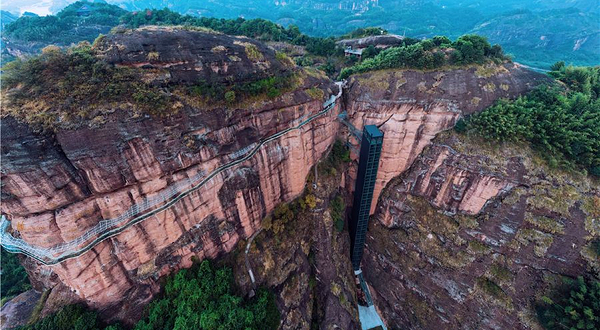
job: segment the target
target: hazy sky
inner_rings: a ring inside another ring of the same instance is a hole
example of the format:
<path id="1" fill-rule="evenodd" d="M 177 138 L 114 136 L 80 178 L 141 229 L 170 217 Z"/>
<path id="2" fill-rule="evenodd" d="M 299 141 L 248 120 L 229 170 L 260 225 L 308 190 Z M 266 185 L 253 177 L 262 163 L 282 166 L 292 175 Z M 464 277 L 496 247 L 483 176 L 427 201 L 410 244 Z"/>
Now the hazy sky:
<path id="1" fill-rule="evenodd" d="M 47 15 L 55 13 L 59 11 L 67 5 L 76 1 L 77 0 L 0 0 L 0 9 L 8 11 L 14 13 L 21 14 L 26 11 L 35 13 L 41 16 Z M 115 0 L 110 2 L 116 2 Z"/>

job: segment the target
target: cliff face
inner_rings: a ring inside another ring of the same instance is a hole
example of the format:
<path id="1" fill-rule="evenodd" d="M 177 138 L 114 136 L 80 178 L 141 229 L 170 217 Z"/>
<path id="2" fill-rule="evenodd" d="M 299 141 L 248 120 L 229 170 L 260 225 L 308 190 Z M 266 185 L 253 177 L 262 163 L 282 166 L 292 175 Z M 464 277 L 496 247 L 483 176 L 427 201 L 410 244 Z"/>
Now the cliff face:
<path id="1" fill-rule="evenodd" d="M 351 79 L 342 104 L 298 130 L 293 130 L 264 145 L 253 157 L 223 172 L 171 207 L 101 243 L 80 256 L 53 266 L 44 266 L 30 259 L 24 260 L 36 288 L 53 288 L 49 302 L 81 300 L 112 318 L 132 321 L 159 288 L 158 279 L 180 268 L 190 266 L 192 257 L 213 258 L 224 256 L 261 227 L 261 220 L 281 202 L 287 202 L 302 194 L 310 168 L 326 153 L 336 137 L 346 138 L 336 118 L 342 109 L 347 111 L 349 120 L 360 129 L 365 124 L 382 124 L 385 138 L 375 194 L 376 200 L 385 185 L 401 173 L 414 182 L 393 195 L 402 185 L 393 180 L 379 206 L 377 216 L 384 225 L 376 225 L 370 235 L 364 269 L 388 324 L 410 325 L 399 309 L 409 310 L 394 301 L 402 291 L 385 291 L 376 276 L 397 284 L 400 272 L 391 271 L 398 259 L 383 263 L 394 250 L 378 246 L 379 236 L 392 242 L 406 223 L 420 228 L 417 220 L 427 203 L 413 215 L 411 205 L 423 199 L 449 214 L 475 215 L 485 208 L 488 200 L 523 184 L 523 169 L 500 174 L 470 168 L 449 148 L 437 144 L 426 153 L 428 161 L 415 161 L 438 133 L 452 127 L 459 117 L 483 109 L 500 97 L 515 97 L 543 81 L 544 77 L 511 64 L 436 72 L 388 71 L 364 74 Z M 173 185 L 189 186 L 188 178 L 205 175 L 222 165 L 241 158 L 266 137 L 295 126 L 322 110 L 323 95 L 337 94 L 337 86 L 321 76 L 296 69 L 270 49 L 248 39 L 173 29 L 151 28 L 107 36 L 94 47 L 108 63 L 145 70 L 147 83 L 160 85 L 179 84 L 183 86 L 201 81 L 217 84 L 242 83 L 273 75 L 296 73 L 301 77 L 293 89 L 272 100 L 253 100 L 237 109 L 208 105 L 204 107 L 181 98 L 176 111 L 166 117 L 153 117 L 128 111 L 126 101 L 118 110 L 102 109 L 102 121 L 60 127 L 52 135 L 42 135 L 11 117 L 2 118 L 2 212 L 9 216 L 13 233 L 32 245 L 49 247 L 73 240 L 104 219 L 112 219 L 127 211 L 132 205 L 165 192 Z M 262 232 L 249 253 L 249 265 L 255 270 L 256 282 L 274 288 L 283 314 L 282 328 L 308 328 L 313 321 L 325 328 L 357 329 L 356 300 L 348 257 L 348 236 L 334 230 L 326 205 L 340 185 L 353 189 L 352 169 L 342 179 L 321 177 L 315 192 L 317 208 L 302 216 L 278 238 Z M 245 267 L 235 267 L 237 283 L 248 293 L 252 287 Z M 540 241 L 539 234 L 529 232 L 518 241 Z M 460 165 L 442 166 L 450 161 Z"/>
<path id="2" fill-rule="evenodd" d="M 546 167 L 543 161 L 525 146 L 489 146 L 485 142 L 445 132 L 432 142 L 405 173 L 391 181 L 379 200 L 375 217 L 370 226 L 363 268 L 367 280 L 373 289 L 376 303 L 390 327 L 417 329 L 447 328 L 456 329 L 538 329 L 532 305 L 559 275 L 576 276 L 587 271 L 598 279 L 600 269 L 598 260 L 591 250 L 590 240 L 599 235 L 600 195 L 598 182 L 585 177 L 562 173 Z"/>
<path id="3" fill-rule="evenodd" d="M 385 135 L 374 195 L 374 200 L 378 199 L 379 194 L 389 181 L 407 169 L 421 152 L 439 132 L 451 128 L 461 116 L 483 110 L 500 98 L 513 98 L 548 80 L 544 76 L 524 69 L 516 64 L 505 64 L 444 71 L 427 72 L 411 71 L 382 71 L 354 76 L 350 79 L 346 107 L 350 122 L 359 129 L 366 125 L 373 124 L 378 125 Z M 373 202 L 372 211 L 376 208 Z M 349 139 L 355 144 L 355 139 Z M 354 189 L 352 184 L 348 189 Z"/>
<path id="4" fill-rule="evenodd" d="M 293 91 L 272 100 L 255 103 L 243 109 L 217 109 L 205 110 L 185 105 L 182 110 L 168 117 L 130 117 L 127 112 L 117 111 L 108 115 L 105 124 L 85 126 L 70 130 L 60 129 L 53 135 L 40 135 L 9 117 L 2 119 L 3 162 L 2 175 L 2 212 L 9 216 L 13 231 L 30 244 L 49 247 L 75 239 L 103 219 L 114 218 L 128 210 L 132 205 L 165 191 L 175 184 L 189 185 L 185 180 L 200 173 L 207 174 L 220 166 L 242 157 L 263 138 L 297 125 L 302 121 L 322 110 L 323 99 L 314 99 L 304 90 L 316 87 L 322 89 L 324 95 L 337 94 L 337 87 L 327 80 L 306 75 L 302 84 Z M 259 228 L 261 219 L 279 203 L 293 199 L 302 192 L 307 172 L 333 142 L 337 128 L 337 107 L 325 115 L 264 145 L 254 157 L 216 176 L 200 189 L 187 196 L 172 207 L 97 245 L 91 250 L 78 257 L 53 266 L 43 266 L 27 259 L 28 269 L 36 286 L 48 288 L 60 283 L 73 291 L 77 297 L 95 308 L 119 312 L 110 316 L 122 319 L 139 314 L 144 305 L 159 288 L 157 278 L 191 264 L 191 257 L 214 257 L 232 250 L 240 239 L 249 237 Z M 191 48 L 185 57 L 202 61 L 204 53 Z"/>

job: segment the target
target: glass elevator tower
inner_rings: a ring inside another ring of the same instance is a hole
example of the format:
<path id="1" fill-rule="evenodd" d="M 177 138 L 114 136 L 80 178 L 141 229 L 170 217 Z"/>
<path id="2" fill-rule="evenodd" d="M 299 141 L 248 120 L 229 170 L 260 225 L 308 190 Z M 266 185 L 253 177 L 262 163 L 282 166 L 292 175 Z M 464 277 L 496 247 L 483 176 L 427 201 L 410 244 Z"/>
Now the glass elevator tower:
<path id="1" fill-rule="evenodd" d="M 357 177 L 355 184 L 353 208 L 349 226 L 351 238 L 351 258 L 353 269 L 356 271 L 360 269 L 360 263 L 362 258 L 370 211 L 381 151 L 383 139 L 383 132 L 378 129 L 375 125 L 366 125 L 363 130 L 361 142 L 360 154 Z"/>

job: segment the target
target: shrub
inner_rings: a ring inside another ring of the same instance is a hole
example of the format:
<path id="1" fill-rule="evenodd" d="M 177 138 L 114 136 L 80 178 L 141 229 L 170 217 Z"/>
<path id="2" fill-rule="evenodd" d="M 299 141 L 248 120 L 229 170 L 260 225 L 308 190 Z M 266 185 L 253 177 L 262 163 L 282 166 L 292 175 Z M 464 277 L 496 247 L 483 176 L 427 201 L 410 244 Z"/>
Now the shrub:
<path id="1" fill-rule="evenodd" d="M 351 161 L 350 157 L 350 153 L 349 149 L 342 144 L 339 140 L 336 140 L 333 145 L 331 151 L 326 159 L 320 163 L 318 167 L 319 171 L 327 175 L 333 176 L 337 174 L 338 170 L 342 170 L 342 165 Z"/>
<path id="2" fill-rule="evenodd" d="M 1 248 L 0 263 L 1 261 L 1 286 L 0 291 L 2 299 L 12 297 L 30 289 L 31 287 L 27 274 L 18 259 L 16 254 L 9 253 L 3 248 Z"/>
<path id="3" fill-rule="evenodd" d="M 600 281 L 592 280 L 586 280 L 582 277 L 578 277 L 576 280 L 563 278 L 562 286 L 552 293 L 552 297 L 544 296 L 537 302 L 536 307 L 538 318 L 543 327 L 550 330 L 557 329 L 600 329 Z"/>
<path id="4" fill-rule="evenodd" d="M 311 194 L 306 194 L 304 198 L 304 202 L 306 206 L 310 209 L 314 209 L 316 206 L 317 201 L 315 196 Z"/>
<path id="5" fill-rule="evenodd" d="M 542 152 L 550 165 L 558 165 L 559 161 L 565 165 L 576 164 L 586 168 L 591 175 L 600 175 L 600 122 L 600 98 L 600 68 L 576 68 L 557 65 L 560 71 L 550 73 L 566 84 L 567 89 L 556 86 L 542 86 L 527 95 L 513 101 L 501 100 L 487 109 L 459 123 L 457 131 L 473 132 L 485 138 L 500 141 L 511 141 L 522 140 L 529 141 L 534 147 Z"/>
<path id="6" fill-rule="evenodd" d="M 245 44 L 245 51 L 247 56 L 251 61 L 256 62 L 260 61 L 264 59 L 263 55 L 257 47 L 257 46 L 253 44 L 249 43 Z"/>
<path id="7" fill-rule="evenodd" d="M 183 269 L 167 279 L 162 297 L 153 301 L 147 308 L 147 316 L 137 323 L 135 330 L 150 329 L 275 329 L 279 326 L 280 317 L 274 300 L 274 295 L 265 289 L 259 289 L 254 299 L 246 300 L 235 294 L 234 282 L 232 270 L 227 267 L 215 268 L 207 259 L 189 269 Z"/>
<path id="8" fill-rule="evenodd" d="M 331 215 L 334 222 L 334 226 L 338 232 L 343 231 L 345 219 L 344 220 L 346 206 L 343 199 L 340 195 L 336 195 L 336 197 L 331 201 L 330 208 Z"/>
<path id="9" fill-rule="evenodd" d="M 226 91 L 224 95 L 225 101 L 229 104 L 233 104 L 235 101 L 236 100 L 235 93 L 234 91 Z"/>

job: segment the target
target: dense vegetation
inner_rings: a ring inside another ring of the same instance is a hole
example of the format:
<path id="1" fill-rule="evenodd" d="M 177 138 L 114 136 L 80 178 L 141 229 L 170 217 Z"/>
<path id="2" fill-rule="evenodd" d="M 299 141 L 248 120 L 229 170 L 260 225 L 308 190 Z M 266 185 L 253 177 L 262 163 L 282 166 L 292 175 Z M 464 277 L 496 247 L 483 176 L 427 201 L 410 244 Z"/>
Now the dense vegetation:
<path id="1" fill-rule="evenodd" d="M 255 297 L 251 299 L 244 299 L 235 293 L 234 281 L 231 267 L 215 267 L 209 260 L 204 260 L 167 278 L 162 294 L 148 305 L 145 317 L 133 327 L 137 330 L 147 330 L 168 329 L 181 330 L 188 329 L 233 330 L 237 329 L 250 330 L 254 329 L 259 330 L 277 329 L 280 321 L 280 315 L 276 305 L 274 295 L 265 289 L 259 289 Z M 114 324 L 107 327 L 100 321 L 96 313 L 78 305 L 70 305 L 57 312 L 33 324 L 21 328 L 21 330 L 94 330 L 99 329 L 112 330 L 123 329 L 119 324 Z"/>
<path id="2" fill-rule="evenodd" d="M 27 274 L 19 261 L 16 254 L 12 254 L 1 248 L 0 257 L 1 265 L 0 269 L 1 273 L 1 280 L 0 297 L 2 300 L 2 304 L 8 299 L 25 291 L 31 288 Z"/>
<path id="3" fill-rule="evenodd" d="M 571 167 L 575 164 L 582 166 L 592 175 L 600 176 L 600 91 L 600 67 L 578 67 L 566 66 L 562 63 L 557 63 L 550 74 L 558 79 L 565 86 L 543 86 L 513 101 L 501 100 L 493 106 L 457 124 L 457 130 L 471 132 L 495 141 L 512 141 L 523 140 L 528 141 L 545 156 L 552 166 L 560 165 Z"/>
<path id="4" fill-rule="evenodd" d="M 600 329 L 600 282 L 593 280 L 585 280 L 581 276 L 577 280 L 567 279 L 563 280 L 563 286 L 553 293 L 553 297 L 544 296 L 536 307 L 538 317 L 543 327 L 549 330 L 576 329 Z"/>
<path id="5" fill-rule="evenodd" d="M 273 294 L 264 289 L 259 290 L 257 294 L 252 300 L 246 301 L 234 293 L 232 270 L 228 267 L 216 268 L 207 259 L 191 268 L 182 270 L 168 279 L 164 288 L 164 296 L 152 302 L 148 308 L 148 315 L 136 325 L 135 330 L 156 329 L 221 329 L 225 330 L 244 329 L 276 329 L 279 324 L 279 313 L 276 307 Z"/>
<path id="6" fill-rule="evenodd" d="M 388 34 L 388 31 L 384 29 L 377 27 L 367 27 L 365 28 L 358 28 L 347 33 L 339 37 L 341 39 L 348 39 L 361 38 L 371 36 L 383 35 Z"/>
<path id="7" fill-rule="evenodd" d="M 501 47 L 498 45 L 491 46 L 485 37 L 474 35 L 465 35 L 452 42 L 446 37 L 435 37 L 431 39 L 420 41 L 408 38 L 403 41 L 404 45 L 397 47 L 392 47 L 382 51 L 373 57 L 365 60 L 351 67 L 342 69 L 340 75 L 340 79 L 344 79 L 353 74 L 376 70 L 399 68 L 434 69 L 449 65 L 464 65 L 476 63 L 481 64 L 487 61 L 492 60 L 498 62 L 506 60 Z M 370 57 L 368 53 L 365 57 Z"/>
<path id="8" fill-rule="evenodd" d="M 284 41 L 297 45 L 306 46 L 306 50 L 311 54 L 323 56 L 335 54 L 335 42 L 334 38 L 322 38 L 310 37 L 301 33 L 297 26 L 291 25 L 287 28 L 264 19 L 258 19 L 246 20 L 242 18 L 232 19 L 224 19 L 203 17 L 199 18 L 188 15 L 182 15 L 166 8 L 159 10 L 147 10 L 136 12 L 126 14 L 121 20 L 125 25 L 131 28 L 135 28 L 145 25 L 181 25 L 210 28 L 210 29 L 231 35 L 241 35 L 265 41 Z"/>
<path id="9" fill-rule="evenodd" d="M 102 329 L 107 330 L 117 330 L 122 328 L 118 325 L 112 325 L 107 327 L 99 320 L 98 316 L 95 312 L 88 310 L 85 306 L 76 304 L 65 306 L 59 311 L 44 318 L 35 323 L 18 328 L 20 330 L 98 330 Z"/>
<path id="10" fill-rule="evenodd" d="M 17 60 L 7 64 L 3 69 L 2 82 L 3 91 L 12 90 L 6 104 L 7 112 L 20 119 L 43 129 L 52 129 L 58 121 L 66 123 L 79 119 L 91 119 L 99 115 L 97 104 L 108 104 L 126 99 L 132 101 L 138 110 L 154 114 L 163 114 L 170 98 L 156 86 L 152 86 L 141 81 L 138 70 L 130 68 L 117 68 L 97 59 L 89 43 L 84 42 L 65 51 L 53 46 L 46 47 L 41 55 L 24 60 Z"/>
<path id="11" fill-rule="evenodd" d="M 41 130 L 54 130 L 58 124 L 67 125 L 87 120 L 100 125 L 103 121 L 102 108 L 120 109 L 125 99 L 131 105 L 134 116 L 143 113 L 162 116 L 176 113 L 183 104 L 176 100 L 184 100 L 190 104 L 203 107 L 228 106 L 238 105 L 248 100 L 271 99 L 298 86 L 305 75 L 301 72 L 293 72 L 287 75 L 268 77 L 238 84 L 225 83 L 221 84 L 211 84 L 201 81 L 194 85 L 172 84 L 157 85 L 140 79 L 144 73 L 143 69 L 123 67 L 117 67 L 108 64 L 97 57 L 94 48 L 87 42 L 83 42 L 65 51 L 55 46 L 47 46 L 40 55 L 24 60 L 16 60 L 5 65 L 3 69 L 2 82 L 3 93 L 7 93 L 5 112 Z M 286 65 L 292 60 L 278 53 L 276 57 Z"/>
<path id="12" fill-rule="evenodd" d="M 344 227 L 345 219 L 345 214 L 346 206 L 342 197 L 338 194 L 331 202 L 330 207 L 331 216 L 335 227 L 338 232 L 342 232 Z"/>
<path id="13" fill-rule="evenodd" d="M 77 43 L 84 40 L 93 41 L 101 32 L 105 32 L 119 23 L 119 18 L 128 12 L 117 6 L 99 2 L 76 2 L 66 7 L 56 15 L 40 16 L 23 16 L 7 25 L 3 31 L 4 35 L 13 40 L 33 42 L 42 42 L 47 44 L 54 43 L 64 45 L 68 45 L 72 43 Z M 89 13 L 85 15 L 79 15 L 78 10 L 85 4 L 89 9 Z"/>
<path id="14" fill-rule="evenodd" d="M 211 100 L 211 102 L 224 102 L 228 104 L 235 104 L 242 98 L 250 98 L 265 95 L 269 98 L 273 98 L 294 87 L 296 82 L 297 76 L 293 73 L 288 75 L 276 76 L 261 79 L 254 81 L 241 84 L 226 85 L 218 84 L 210 84 L 203 81 L 187 88 L 189 94 Z"/>
<path id="15" fill-rule="evenodd" d="M 340 140 L 336 140 L 333 145 L 328 157 L 317 165 L 320 172 L 327 175 L 334 176 L 343 169 L 344 164 L 351 161 L 350 155 L 350 151 Z"/>
<path id="16" fill-rule="evenodd" d="M 354 29 L 372 26 L 379 26 L 393 33 L 419 38 L 431 38 L 437 35 L 446 35 L 453 39 L 465 34 L 475 34 L 487 36 L 491 42 L 501 44 L 505 51 L 515 55 L 515 61 L 546 68 L 560 59 L 580 65 L 597 65 L 600 54 L 600 42 L 598 24 L 599 7 L 596 0 L 560 1 L 516 0 L 491 1 L 469 0 L 420 1 L 406 0 L 334 2 L 325 0 L 301 1 L 288 1 L 284 6 L 268 0 L 222 0 L 213 2 L 186 0 L 168 1 L 169 9 L 182 13 L 194 13 L 209 17 L 236 18 L 240 16 L 247 18 L 264 18 L 285 26 L 292 24 L 308 35 L 322 37 L 345 34 Z M 124 0 L 120 2 L 132 11 L 141 8 L 162 8 L 168 3 L 164 0 Z"/>

